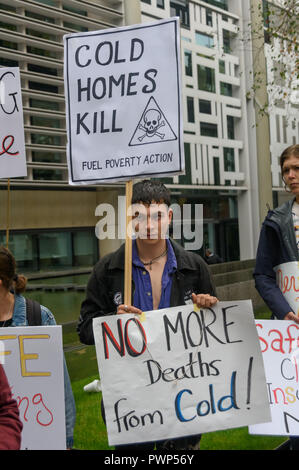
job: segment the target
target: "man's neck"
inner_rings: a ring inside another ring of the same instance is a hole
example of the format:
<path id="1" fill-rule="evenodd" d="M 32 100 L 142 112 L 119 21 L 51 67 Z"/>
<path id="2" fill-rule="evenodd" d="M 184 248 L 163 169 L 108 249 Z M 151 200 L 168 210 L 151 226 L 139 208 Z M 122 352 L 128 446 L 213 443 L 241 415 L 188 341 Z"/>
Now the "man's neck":
<path id="1" fill-rule="evenodd" d="M 149 261 L 165 252 L 165 251 L 167 247 L 166 239 L 162 239 L 156 240 L 156 243 L 150 244 L 152 243 L 147 243 L 147 240 L 139 239 L 139 237 L 136 241 L 138 253 L 140 259 L 145 262 Z"/>

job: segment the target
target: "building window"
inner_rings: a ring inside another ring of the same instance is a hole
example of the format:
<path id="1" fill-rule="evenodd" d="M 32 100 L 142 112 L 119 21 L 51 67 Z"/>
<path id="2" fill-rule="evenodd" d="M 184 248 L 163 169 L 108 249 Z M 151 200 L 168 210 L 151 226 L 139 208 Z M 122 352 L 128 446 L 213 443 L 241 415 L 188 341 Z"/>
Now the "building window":
<path id="1" fill-rule="evenodd" d="M 40 66 L 35 64 L 28 64 L 28 71 L 31 71 L 37 73 L 44 74 L 48 75 L 57 76 L 57 70 L 52 68 Z"/>
<path id="2" fill-rule="evenodd" d="M 208 9 L 206 9 L 206 25 L 211 26 L 212 28 L 213 24 L 212 10 Z"/>
<path id="3" fill-rule="evenodd" d="M 187 114 L 188 122 L 194 123 L 195 122 L 194 105 L 194 101 L 193 97 L 187 97 Z"/>
<path id="4" fill-rule="evenodd" d="M 49 101 L 32 98 L 30 98 L 29 101 L 30 107 L 35 108 L 43 109 L 47 109 L 52 110 L 59 111 L 59 103 L 53 101 Z"/>
<path id="5" fill-rule="evenodd" d="M 230 172 L 234 172 L 235 170 L 235 166 L 234 149 L 232 148 L 223 148 L 224 164 L 224 170 Z"/>
<path id="6" fill-rule="evenodd" d="M 232 116 L 227 116 L 227 133 L 228 139 L 235 139 L 234 124 L 234 117 Z"/>
<path id="7" fill-rule="evenodd" d="M 60 136 L 40 134 L 30 134 L 31 138 L 31 143 L 37 145 L 41 145 L 58 146 L 62 146 L 62 139 Z"/>
<path id="8" fill-rule="evenodd" d="M 32 151 L 32 161 L 35 162 L 54 163 L 63 163 L 64 161 L 63 154 L 61 153 L 37 151 Z"/>
<path id="9" fill-rule="evenodd" d="M 225 74 L 225 61 L 221 60 L 219 60 L 219 72 Z"/>
<path id="10" fill-rule="evenodd" d="M 223 95 L 232 97 L 233 96 L 232 89 L 232 85 L 228 83 L 222 82 L 220 82 L 220 94 Z"/>
<path id="11" fill-rule="evenodd" d="M 223 50 L 224 52 L 229 54 L 231 53 L 230 38 L 230 32 L 227 30 L 223 29 Z"/>
<path id="12" fill-rule="evenodd" d="M 54 128 L 60 128 L 61 126 L 60 120 L 52 117 L 36 116 L 31 116 L 30 119 L 30 123 L 32 126 L 36 126 Z"/>
<path id="13" fill-rule="evenodd" d="M 214 41 L 213 36 L 208 35 L 203 33 L 197 32 L 195 32 L 195 36 L 196 42 L 197 45 L 206 47 L 211 48 L 215 47 L 214 46 Z"/>
<path id="14" fill-rule="evenodd" d="M 165 8 L 165 0 L 157 0 L 157 7 L 163 9 Z"/>
<path id="15" fill-rule="evenodd" d="M 170 16 L 176 16 L 180 17 L 181 25 L 182 26 L 189 28 L 190 27 L 189 8 L 188 6 L 185 6 L 179 3 L 171 2 L 170 3 Z"/>
<path id="16" fill-rule="evenodd" d="M 213 124 L 204 122 L 201 122 L 200 125 L 200 134 L 203 136 L 214 137 L 218 137 L 218 129 L 217 124 Z"/>
<path id="17" fill-rule="evenodd" d="M 41 83 L 29 81 L 28 86 L 29 84 L 29 89 L 30 89 L 47 92 L 50 93 L 58 94 L 59 93 L 58 88 L 57 86 Z"/>
<path id="18" fill-rule="evenodd" d="M 214 157 L 213 160 L 214 179 L 214 184 L 216 185 L 220 185 L 220 170 L 219 159 L 218 157 Z"/>
<path id="19" fill-rule="evenodd" d="M 211 68 L 200 65 L 197 65 L 198 85 L 198 89 L 206 91 L 215 93 L 215 70 Z"/>
<path id="20" fill-rule="evenodd" d="M 192 67 L 192 55 L 191 51 L 186 50 L 184 51 L 185 65 L 185 75 L 188 76 L 192 76 L 193 72 Z"/>
<path id="21" fill-rule="evenodd" d="M 227 0 L 205 0 L 205 3 L 207 3 L 215 6 L 222 9 L 227 10 L 228 10 Z"/>
<path id="22" fill-rule="evenodd" d="M 65 179 L 63 170 L 43 169 L 38 169 L 34 168 L 33 171 L 33 179 L 36 180 L 57 181 L 62 181 Z"/>
<path id="23" fill-rule="evenodd" d="M 192 184 L 191 169 L 191 152 L 190 143 L 184 143 L 185 164 L 185 175 L 180 175 L 179 178 L 179 183 L 182 184 Z"/>
<path id="24" fill-rule="evenodd" d="M 211 102 L 207 100 L 205 100 L 199 99 L 199 112 L 202 113 L 207 114 L 211 114 Z"/>
<path id="25" fill-rule="evenodd" d="M 142 0 L 140 1 L 147 4 L 151 4 L 151 0 Z"/>

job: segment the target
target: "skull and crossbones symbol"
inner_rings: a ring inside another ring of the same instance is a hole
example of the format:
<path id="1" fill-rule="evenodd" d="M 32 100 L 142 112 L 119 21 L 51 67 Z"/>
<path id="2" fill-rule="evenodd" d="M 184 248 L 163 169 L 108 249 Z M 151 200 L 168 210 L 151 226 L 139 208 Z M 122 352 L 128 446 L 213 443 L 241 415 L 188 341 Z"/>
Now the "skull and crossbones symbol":
<path id="1" fill-rule="evenodd" d="M 165 135 L 166 134 L 159 133 L 158 130 L 159 128 L 164 126 L 166 122 L 162 121 L 161 120 L 161 116 L 162 118 L 160 111 L 159 111 L 155 109 L 148 109 L 144 115 L 143 118 L 144 123 L 142 126 L 141 123 L 138 127 L 146 133 L 144 134 L 138 138 L 139 142 L 143 140 L 145 136 L 150 137 L 157 136 L 161 139 L 164 139 Z"/>

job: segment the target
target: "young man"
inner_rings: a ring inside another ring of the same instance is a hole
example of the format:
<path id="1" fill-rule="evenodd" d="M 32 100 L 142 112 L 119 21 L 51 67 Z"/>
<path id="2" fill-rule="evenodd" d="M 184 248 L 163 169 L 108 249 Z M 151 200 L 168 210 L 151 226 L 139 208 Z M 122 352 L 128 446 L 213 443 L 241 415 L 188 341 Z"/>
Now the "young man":
<path id="1" fill-rule="evenodd" d="M 131 313 L 140 314 L 144 311 L 153 310 L 182 305 L 193 302 L 199 307 L 209 307 L 215 304 L 217 300 L 214 287 L 206 264 L 199 255 L 186 251 L 178 244 L 168 238 L 168 231 L 172 216 L 172 212 L 170 208 L 170 194 L 166 187 L 158 181 L 144 180 L 134 185 L 132 200 L 134 217 L 133 224 L 136 240 L 133 240 L 132 255 L 132 305 L 124 305 L 123 301 L 124 285 L 124 272 L 125 246 L 123 245 L 115 252 L 103 257 L 95 266 L 87 286 L 86 298 L 82 304 L 78 328 L 80 340 L 86 344 L 94 344 L 92 325 L 93 318 L 105 315 Z M 167 449 L 195 449 L 199 447 L 200 435 L 157 443 L 157 447 Z M 130 446 L 126 448 L 153 449 L 153 442 L 147 445 Z"/>

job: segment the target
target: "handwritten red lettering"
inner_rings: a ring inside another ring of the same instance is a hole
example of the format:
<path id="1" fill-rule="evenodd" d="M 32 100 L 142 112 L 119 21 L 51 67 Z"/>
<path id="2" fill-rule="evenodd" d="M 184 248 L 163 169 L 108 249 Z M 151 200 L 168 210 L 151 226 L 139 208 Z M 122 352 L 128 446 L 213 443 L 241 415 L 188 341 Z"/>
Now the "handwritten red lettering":
<path id="1" fill-rule="evenodd" d="M 52 413 L 46 406 L 43 401 L 42 395 L 39 393 L 37 393 L 32 399 L 32 403 L 36 405 L 41 404 L 42 404 L 45 409 L 49 414 L 50 416 L 50 420 L 48 423 L 44 423 L 40 421 L 39 416 L 42 412 L 41 410 L 37 412 L 36 421 L 42 426 L 48 426 L 52 423 L 54 418 Z"/>
<path id="2" fill-rule="evenodd" d="M 10 135 L 8 135 L 3 139 L 2 144 L 2 151 L 0 152 L 0 156 L 5 155 L 5 154 L 15 156 L 19 155 L 19 151 L 14 152 L 10 150 L 14 143 L 14 136 Z M 10 142 L 9 140 L 10 138 Z"/>
<path id="3" fill-rule="evenodd" d="M 291 291 L 298 292 L 299 292 L 299 287 L 297 290 L 296 285 L 295 276 L 284 275 L 283 276 L 281 268 L 277 271 L 278 279 L 278 284 L 282 292 L 283 293 Z"/>

